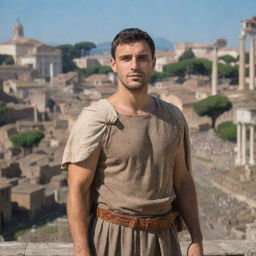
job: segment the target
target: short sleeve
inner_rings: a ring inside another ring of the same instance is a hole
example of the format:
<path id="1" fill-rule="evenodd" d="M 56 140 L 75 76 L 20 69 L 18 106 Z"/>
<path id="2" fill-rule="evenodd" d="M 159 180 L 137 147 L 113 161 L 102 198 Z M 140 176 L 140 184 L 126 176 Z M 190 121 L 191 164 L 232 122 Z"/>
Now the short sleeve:
<path id="1" fill-rule="evenodd" d="M 63 169 L 67 169 L 70 163 L 76 163 L 84 160 L 88 158 L 93 151 L 101 144 L 104 136 L 107 131 L 108 126 L 113 124 L 117 121 L 117 116 L 116 112 L 111 104 L 106 100 L 101 100 L 88 107 L 84 108 L 78 117 L 73 126 L 65 147 L 62 160 L 61 167 Z"/>

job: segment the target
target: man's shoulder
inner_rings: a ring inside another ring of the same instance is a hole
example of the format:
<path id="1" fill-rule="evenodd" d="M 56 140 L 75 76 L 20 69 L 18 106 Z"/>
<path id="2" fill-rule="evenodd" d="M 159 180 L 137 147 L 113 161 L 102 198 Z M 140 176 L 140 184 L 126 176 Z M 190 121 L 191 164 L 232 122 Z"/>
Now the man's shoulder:
<path id="1" fill-rule="evenodd" d="M 112 104 L 106 99 L 100 99 L 102 100 L 95 101 L 90 104 L 90 105 L 83 108 L 80 114 L 80 117 L 84 117 L 88 120 L 89 119 L 98 120 L 107 123 L 113 123 L 115 122 L 117 118 L 117 114 Z"/>
<path id="2" fill-rule="evenodd" d="M 165 101 L 160 98 L 157 97 L 156 100 L 157 98 L 158 105 L 163 113 L 166 113 L 177 116 L 178 117 L 183 117 L 183 114 L 181 110 L 175 105 L 169 102 Z"/>

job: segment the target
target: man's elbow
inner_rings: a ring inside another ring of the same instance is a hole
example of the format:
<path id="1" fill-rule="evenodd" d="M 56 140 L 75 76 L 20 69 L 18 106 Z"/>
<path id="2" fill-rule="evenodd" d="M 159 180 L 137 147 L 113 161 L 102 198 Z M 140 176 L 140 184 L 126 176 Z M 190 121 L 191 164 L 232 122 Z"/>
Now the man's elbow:
<path id="1" fill-rule="evenodd" d="M 186 190 L 192 186 L 194 186 L 194 182 L 192 177 L 190 173 L 187 171 L 186 170 L 183 174 L 183 175 L 176 179 L 174 179 L 174 183 L 173 184 L 174 190 L 175 192 Z"/>

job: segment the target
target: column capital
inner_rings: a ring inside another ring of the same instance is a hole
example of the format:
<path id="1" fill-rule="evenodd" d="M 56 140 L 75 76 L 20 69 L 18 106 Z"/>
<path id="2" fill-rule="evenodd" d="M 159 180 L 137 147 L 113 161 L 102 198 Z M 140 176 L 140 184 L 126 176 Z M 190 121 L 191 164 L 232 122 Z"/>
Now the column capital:
<path id="1" fill-rule="evenodd" d="M 241 30 L 241 32 L 239 36 L 240 39 L 244 40 L 246 37 L 246 32 L 243 30 Z"/>

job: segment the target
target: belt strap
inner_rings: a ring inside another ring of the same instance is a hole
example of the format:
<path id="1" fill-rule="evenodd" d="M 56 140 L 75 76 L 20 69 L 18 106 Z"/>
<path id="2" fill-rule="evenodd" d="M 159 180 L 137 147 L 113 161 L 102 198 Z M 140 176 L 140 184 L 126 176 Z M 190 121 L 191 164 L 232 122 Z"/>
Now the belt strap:
<path id="1" fill-rule="evenodd" d="M 151 231 L 155 230 L 159 230 L 166 229 L 170 228 L 178 214 L 180 213 L 176 212 L 171 212 L 165 216 L 148 218 L 132 216 L 123 215 L 101 208 L 97 207 L 97 216 L 101 218 L 106 221 L 116 224 L 134 229 L 138 228 L 138 229 Z"/>

